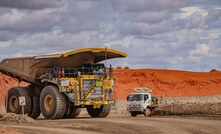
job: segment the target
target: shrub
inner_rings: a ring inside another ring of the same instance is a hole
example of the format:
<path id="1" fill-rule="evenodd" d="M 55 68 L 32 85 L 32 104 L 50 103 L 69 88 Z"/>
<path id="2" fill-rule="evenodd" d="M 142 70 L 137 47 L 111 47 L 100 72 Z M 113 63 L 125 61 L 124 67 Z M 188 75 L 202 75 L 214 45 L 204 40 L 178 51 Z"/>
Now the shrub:
<path id="1" fill-rule="evenodd" d="M 122 67 L 121 66 L 117 66 L 116 69 L 122 69 Z"/>
<path id="2" fill-rule="evenodd" d="M 215 69 L 213 69 L 209 72 L 211 73 L 212 72 L 216 72 L 218 70 Z"/>
<path id="3" fill-rule="evenodd" d="M 127 65 L 124 69 L 130 69 Z"/>

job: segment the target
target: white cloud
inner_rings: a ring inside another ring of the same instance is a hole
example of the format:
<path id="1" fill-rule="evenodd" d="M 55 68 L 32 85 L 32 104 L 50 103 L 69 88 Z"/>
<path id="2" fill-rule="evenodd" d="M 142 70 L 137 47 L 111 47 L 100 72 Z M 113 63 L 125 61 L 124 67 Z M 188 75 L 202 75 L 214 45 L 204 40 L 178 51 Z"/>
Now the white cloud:
<path id="1" fill-rule="evenodd" d="M 201 60 L 202 58 L 198 56 L 196 56 L 191 55 L 187 57 L 185 62 L 183 63 L 188 63 L 194 65 L 197 63 L 198 64 L 202 63 L 201 62 Z M 189 68 L 191 68 L 190 66 Z"/>
<path id="2" fill-rule="evenodd" d="M 137 21 L 140 22 L 146 22 L 155 23 L 163 21 L 164 19 L 168 19 L 169 15 L 168 17 L 169 14 L 168 11 L 162 11 L 158 12 L 144 12 L 138 15 L 140 16 L 137 17 Z"/>
<path id="3" fill-rule="evenodd" d="M 14 54 L 13 53 L 12 57 L 24 57 L 24 54 L 20 52 L 18 52 Z"/>
<path id="4" fill-rule="evenodd" d="M 185 2 L 178 0 L 135 0 L 137 1 L 133 0 L 120 0 L 120 2 L 118 3 L 122 4 L 122 7 L 126 7 L 126 10 L 131 12 L 148 11 L 156 11 L 170 9 L 177 8 L 181 7 L 185 5 Z"/>
<path id="5" fill-rule="evenodd" d="M 121 43 L 121 41 L 119 40 L 114 40 L 116 41 L 112 41 L 104 44 L 105 47 L 110 47 L 114 45 L 120 45 Z"/>
<path id="6" fill-rule="evenodd" d="M 92 6 L 93 2 L 91 1 L 79 1 L 77 4 L 77 8 L 79 9 L 88 10 L 92 8 Z"/>
<path id="7" fill-rule="evenodd" d="M 121 44 L 123 47 L 129 48 L 129 46 L 133 44 L 134 36 L 128 36 L 124 38 Z"/>
<path id="8" fill-rule="evenodd" d="M 193 55 L 208 55 L 210 50 L 210 46 L 209 46 L 206 44 L 199 44 L 201 45 L 197 45 L 195 50 L 191 51 L 190 54 Z"/>
<path id="9" fill-rule="evenodd" d="M 103 20 L 100 24 L 100 29 L 101 31 L 106 33 L 110 32 L 113 28 L 113 25 L 109 22 L 103 22 Z"/>
<path id="10" fill-rule="evenodd" d="M 221 7 L 216 7 L 213 9 L 221 10 Z"/>
<path id="11" fill-rule="evenodd" d="M 26 14 L 25 12 L 17 10 L 18 9 L 11 9 L 10 12 L 5 13 L 0 16 L 1 20 L 0 18 L 0 28 L 2 28 L 2 29 L 9 26 L 10 25 L 12 25 L 16 23 L 16 21 L 18 21 L 22 19 L 22 16 L 23 18 Z"/>
<path id="12" fill-rule="evenodd" d="M 0 41 L 0 48 L 3 47 L 1 48 L 8 47 L 13 43 L 10 41 Z"/>
<path id="13" fill-rule="evenodd" d="M 210 29 L 212 30 L 208 30 L 204 32 L 200 38 L 201 39 L 205 39 L 203 40 L 209 39 L 207 40 L 215 39 L 219 39 L 221 35 L 221 29 Z"/>
<path id="14" fill-rule="evenodd" d="M 118 46 L 116 45 L 121 46 L 127 48 L 129 48 L 130 44 L 131 46 L 134 39 L 134 36 L 128 36 L 126 37 L 121 40 L 116 40 L 105 43 L 104 46 L 110 47 L 113 46 Z"/>
<path id="15" fill-rule="evenodd" d="M 192 7 L 186 7 L 180 8 L 181 13 L 176 13 L 172 16 L 176 19 L 182 19 L 190 17 L 194 14 L 199 14 L 203 16 L 201 17 L 204 17 L 208 15 L 208 11 L 205 10 L 199 7 L 194 6 Z"/>
<path id="16" fill-rule="evenodd" d="M 210 3 L 208 6 L 204 2 L 175 0 L 115 0 L 83 1 L 79 0 L 75 1 L 64 1 L 63 4 L 58 1 L 54 4 L 50 2 L 35 1 L 24 5 L 17 2 L 11 4 L 7 6 L 7 3 L 0 6 L 0 39 L 1 55 L 3 56 L 12 53 L 16 56 L 30 56 L 58 52 L 56 51 L 72 50 L 89 47 L 102 47 L 107 46 L 111 49 L 122 51 L 128 54 L 128 58 L 117 60 L 115 65 L 127 65 L 136 68 L 163 68 L 191 70 L 198 71 L 198 69 L 204 70 L 209 68 L 204 66 L 209 63 L 211 67 L 217 66 L 217 62 L 221 57 L 221 39 L 220 24 L 221 20 L 219 2 L 205 2 Z M 33 2 L 38 4 L 34 5 L 32 9 Z"/>
<path id="17" fill-rule="evenodd" d="M 121 29 L 120 30 L 121 33 L 125 35 L 152 35 L 168 32 L 173 29 L 170 28 L 172 27 L 172 23 L 171 23 L 168 21 L 164 21 L 156 24 L 140 23 L 125 23 Z"/>
<path id="18" fill-rule="evenodd" d="M 183 62 L 183 57 L 159 57 L 152 60 L 155 62 L 162 63 L 166 64 L 165 63 L 175 64 L 179 64 Z"/>
<path id="19" fill-rule="evenodd" d="M 194 50 L 190 51 L 190 55 L 193 56 L 204 58 L 220 58 L 221 56 L 221 48 L 216 48 L 212 45 L 210 44 L 198 44 Z"/>
<path id="20" fill-rule="evenodd" d="M 30 11 L 25 10 L 11 9 L 10 12 L 7 12 L 1 15 L 0 16 L 0 30 L 7 30 L 15 32 L 28 33 L 26 32 L 31 33 L 45 31 L 53 29 L 53 27 L 57 26 L 57 25 L 61 20 L 62 16 L 58 14 L 60 14 L 61 13 L 60 8 L 55 9 L 51 8 L 46 8 L 46 9 Z"/>

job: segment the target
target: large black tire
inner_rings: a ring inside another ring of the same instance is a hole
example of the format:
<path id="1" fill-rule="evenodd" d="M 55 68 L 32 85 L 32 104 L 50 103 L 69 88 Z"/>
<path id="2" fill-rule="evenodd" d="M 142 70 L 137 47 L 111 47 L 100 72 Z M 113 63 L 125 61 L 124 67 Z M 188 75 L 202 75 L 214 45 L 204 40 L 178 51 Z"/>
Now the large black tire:
<path id="1" fill-rule="evenodd" d="M 148 117 L 151 113 L 151 112 L 150 108 L 146 108 L 144 115 L 146 117 Z"/>
<path id="2" fill-rule="evenodd" d="M 131 116 L 134 117 L 138 116 L 137 115 L 137 113 L 135 112 L 131 112 Z"/>
<path id="3" fill-rule="evenodd" d="M 101 107 L 99 108 L 93 109 L 93 105 L 91 105 L 87 106 L 87 110 L 88 114 L 92 117 L 107 117 L 109 114 L 111 109 L 111 105 L 109 104 L 107 105 L 101 105 Z"/>
<path id="4" fill-rule="evenodd" d="M 32 96 L 32 110 L 30 115 L 29 116 L 34 119 L 37 119 L 40 115 L 41 111 L 40 110 L 40 96 Z"/>
<path id="5" fill-rule="evenodd" d="M 64 94 L 59 92 L 58 88 L 57 87 L 53 85 L 49 85 L 44 88 L 43 89 L 40 96 L 40 108 L 43 116 L 47 119 L 58 119 L 63 117 L 65 113 L 66 110 L 67 100 Z"/>
<path id="6" fill-rule="evenodd" d="M 65 113 L 63 117 L 64 118 L 75 118 L 80 114 L 81 110 L 80 108 L 72 107 L 71 107 L 68 113 L 68 108 L 67 108 Z"/>
<path id="7" fill-rule="evenodd" d="M 9 114 L 10 113 L 22 114 L 22 106 L 19 105 L 19 97 L 24 96 L 26 101 L 26 105 L 24 107 L 24 113 L 30 115 L 32 106 L 31 101 L 31 97 L 28 95 L 27 90 L 28 90 L 27 87 L 14 87 L 12 88 L 8 91 L 6 101 L 7 101 L 6 110 Z"/>
<path id="8" fill-rule="evenodd" d="M 75 118 L 80 114 L 81 110 L 82 109 L 73 107 L 71 110 L 70 114 L 69 114 L 68 118 Z"/>

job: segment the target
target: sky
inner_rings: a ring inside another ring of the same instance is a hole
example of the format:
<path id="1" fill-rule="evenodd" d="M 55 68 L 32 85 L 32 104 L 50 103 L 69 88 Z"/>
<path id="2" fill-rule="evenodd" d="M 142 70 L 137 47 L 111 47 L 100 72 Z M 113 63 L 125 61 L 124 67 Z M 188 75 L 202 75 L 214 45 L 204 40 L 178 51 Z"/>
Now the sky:
<path id="1" fill-rule="evenodd" d="M 157 69 L 180 70 L 200 72 L 207 72 L 213 69 L 221 70 L 221 0 L 0 0 L 0 61 L 5 58 L 18 57 L 23 57 L 47 54 L 63 51 L 69 51 L 84 48 L 93 48 L 95 47 L 102 48 L 106 47 L 127 53 L 127 58 L 107 60 L 107 65 L 112 64 L 114 67 L 119 66 L 123 67 L 127 66 L 134 69 Z"/>

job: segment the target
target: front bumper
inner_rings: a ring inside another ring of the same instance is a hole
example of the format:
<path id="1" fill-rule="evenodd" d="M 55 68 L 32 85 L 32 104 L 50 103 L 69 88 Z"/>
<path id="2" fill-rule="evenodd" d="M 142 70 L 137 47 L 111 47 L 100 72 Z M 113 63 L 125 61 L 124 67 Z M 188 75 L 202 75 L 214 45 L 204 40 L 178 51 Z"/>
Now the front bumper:
<path id="1" fill-rule="evenodd" d="M 138 111 L 142 112 L 143 110 L 143 108 L 141 107 L 137 107 L 133 106 L 131 107 L 127 107 L 127 111 L 131 112 L 134 111 Z"/>

